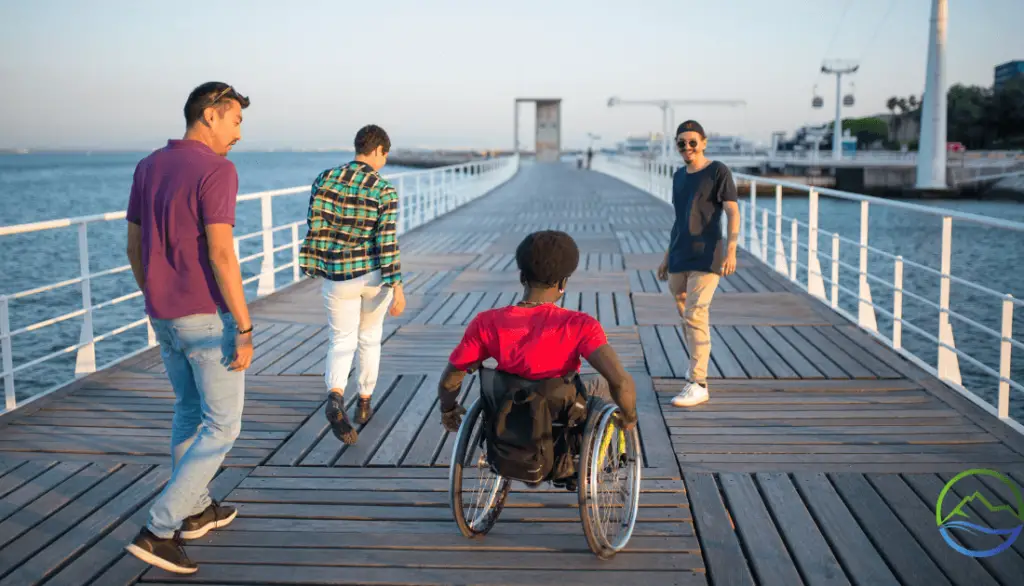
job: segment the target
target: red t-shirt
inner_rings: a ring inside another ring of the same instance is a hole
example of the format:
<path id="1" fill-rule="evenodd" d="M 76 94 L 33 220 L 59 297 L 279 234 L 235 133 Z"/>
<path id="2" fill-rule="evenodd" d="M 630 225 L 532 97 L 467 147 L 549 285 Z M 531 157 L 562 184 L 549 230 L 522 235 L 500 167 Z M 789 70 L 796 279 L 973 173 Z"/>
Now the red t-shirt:
<path id="1" fill-rule="evenodd" d="M 585 313 L 569 310 L 550 304 L 527 308 L 515 306 L 503 307 L 481 312 L 469 324 L 460 343 L 450 355 L 451 364 L 460 370 L 493 357 L 501 370 L 531 380 L 559 377 L 580 370 L 581 357 L 586 357 L 599 347 L 607 343 L 605 332 L 597 320 Z"/>

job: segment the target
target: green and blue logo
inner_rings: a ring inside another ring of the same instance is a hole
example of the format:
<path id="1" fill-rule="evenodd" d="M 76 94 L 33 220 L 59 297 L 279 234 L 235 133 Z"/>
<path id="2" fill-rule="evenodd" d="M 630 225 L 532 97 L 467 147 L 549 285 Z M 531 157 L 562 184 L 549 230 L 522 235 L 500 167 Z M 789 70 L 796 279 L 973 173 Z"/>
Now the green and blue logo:
<path id="1" fill-rule="evenodd" d="M 962 472 L 948 482 L 940 493 L 936 507 L 936 519 L 940 533 L 949 546 L 960 553 L 973 557 L 987 557 L 997 555 L 1011 546 L 1024 529 L 1024 499 L 1018 486 L 1003 474 L 989 469 L 971 469 Z M 1013 503 L 992 502 L 978 490 L 961 499 L 950 511 L 949 507 L 952 503 L 944 503 L 945 499 L 951 488 L 962 479 L 975 475 L 992 477 L 1006 485 L 1015 499 Z M 999 544 L 987 549 L 969 549 L 960 544 L 954 537 L 954 530 L 963 531 L 977 537 L 975 544 L 986 543 Z M 969 509 L 978 510 L 982 507 L 989 512 L 987 516 L 994 523 L 986 523 L 981 519 L 971 515 Z"/>

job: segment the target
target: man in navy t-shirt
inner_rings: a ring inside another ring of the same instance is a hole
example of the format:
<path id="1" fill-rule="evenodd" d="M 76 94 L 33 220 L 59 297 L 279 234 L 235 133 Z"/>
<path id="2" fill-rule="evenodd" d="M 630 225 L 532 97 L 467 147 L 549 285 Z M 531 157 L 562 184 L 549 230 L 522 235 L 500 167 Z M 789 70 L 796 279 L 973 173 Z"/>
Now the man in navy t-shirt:
<path id="1" fill-rule="evenodd" d="M 678 126 L 676 138 L 677 146 L 686 166 L 679 169 L 673 177 L 673 203 L 675 219 L 665 258 L 658 270 L 658 279 L 669 281 L 669 288 L 676 300 L 690 357 L 688 383 L 673 400 L 675 406 L 692 406 L 708 401 L 706 374 L 710 357 L 709 308 L 720 278 L 734 272 L 736 267 L 736 251 L 740 221 L 735 183 L 728 167 L 720 162 L 705 158 L 706 136 L 700 124 L 689 119 Z M 728 239 L 723 242 L 721 217 L 723 210 L 728 220 Z"/>

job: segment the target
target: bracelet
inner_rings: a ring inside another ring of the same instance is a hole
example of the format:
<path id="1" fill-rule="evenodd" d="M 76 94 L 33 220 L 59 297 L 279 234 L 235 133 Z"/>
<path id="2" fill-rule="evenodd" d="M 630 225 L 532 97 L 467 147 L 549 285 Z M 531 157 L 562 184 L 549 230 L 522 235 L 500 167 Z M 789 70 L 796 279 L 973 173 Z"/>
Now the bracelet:
<path id="1" fill-rule="evenodd" d="M 254 328 L 254 324 L 250 324 L 249 328 L 245 330 L 237 329 L 237 332 L 242 335 L 247 334 L 252 332 Z"/>

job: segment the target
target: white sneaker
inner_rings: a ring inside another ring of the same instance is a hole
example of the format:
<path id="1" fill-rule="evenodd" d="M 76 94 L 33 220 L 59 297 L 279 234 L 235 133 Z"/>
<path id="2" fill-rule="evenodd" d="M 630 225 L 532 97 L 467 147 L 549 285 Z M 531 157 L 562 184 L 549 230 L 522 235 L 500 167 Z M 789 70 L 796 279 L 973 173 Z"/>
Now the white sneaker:
<path id="1" fill-rule="evenodd" d="M 701 404 L 709 400 L 709 394 L 707 388 L 698 384 L 690 381 L 681 391 L 681 392 L 672 399 L 672 405 L 679 407 L 689 407 Z"/>

